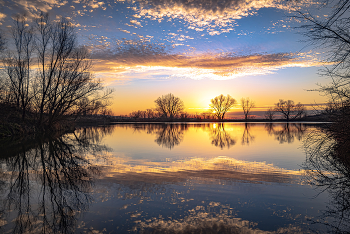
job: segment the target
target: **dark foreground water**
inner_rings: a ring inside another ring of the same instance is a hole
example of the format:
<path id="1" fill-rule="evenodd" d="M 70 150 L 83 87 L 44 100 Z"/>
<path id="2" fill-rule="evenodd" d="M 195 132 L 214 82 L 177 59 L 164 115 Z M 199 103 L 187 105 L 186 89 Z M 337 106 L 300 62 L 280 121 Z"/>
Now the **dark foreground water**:
<path id="1" fill-rule="evenodd" d="M 84 128 L 58 138 L 45 137 L 22 143 L 3 143 L 0 154 L 0 233 L 328 233 L 343 233 L 349 231 L 349 166 L 334 159 L 337 153 L 334 147 L 337 140 L 330 138 L 318 124 L 246 124 L 242 123 L 174 124 L 121 124 L 96 128 Z"/>

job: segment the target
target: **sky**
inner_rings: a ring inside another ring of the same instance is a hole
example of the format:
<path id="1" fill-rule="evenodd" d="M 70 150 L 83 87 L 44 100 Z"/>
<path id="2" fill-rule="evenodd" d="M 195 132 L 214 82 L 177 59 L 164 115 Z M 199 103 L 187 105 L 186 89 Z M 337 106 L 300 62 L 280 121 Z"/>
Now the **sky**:
<path id="1" fill-rule="evenodd" d="M 12 17 L 16 14 L 26 14 L 29 19 L 34 19 L 41 11 L 48 12 L 52 19 L 67 17 L 76 27 L 79 43 L 91 49 L 93 65 L 91 72 L 97 77 L 101 79 L 106 87 L 114 89 L 111 108 L 115 115 L 125 115 L 131 112 L 155 107 L 154 100 L 163 95 L 171 93 L 183 100 L 187 111 L 191 113 L 202 113 L 208 109 L 211 99 L 221 94 L 230 95 L 238 101 L 232 112 L 242 111 L 238 100 L 248 97 L 256 103 L 255 111 L 263 111 L 277 103 L 279 99 L 292 100 L 306 104 L 324 103 L 328 99 L 317 92 L 307 91 L 318 88 L 317 83 L 326 84 L 328 80 L 317 73 L 323 65 L 322 60 L 322 53 L 307 44 L 298 27 L 302 24 L 291 17 L 298 10 L 313 10 L 318 13 L 318 5 L 311 0 L 292 1 L 272 0 L 144 0 L 115 0 L 109 1 L 87 0 L 62 1 L 58 0 L 14 0 L 0 0 L 0 26 L 5 33 L 12 25 Z"/>

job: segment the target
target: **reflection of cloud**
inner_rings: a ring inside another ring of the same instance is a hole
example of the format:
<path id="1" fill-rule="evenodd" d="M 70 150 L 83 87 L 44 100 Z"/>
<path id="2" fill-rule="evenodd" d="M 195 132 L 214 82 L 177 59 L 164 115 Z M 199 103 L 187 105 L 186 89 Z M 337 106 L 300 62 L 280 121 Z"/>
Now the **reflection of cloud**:
<path id="1" fill-rule="evenodd" d="M 319 66 L 318 62 L 311 58 L 305 59 L 305 54 L 282 53 L 266 54 L 236 55 L 232 53 L 203 54 L 193 55 L 171 54 L 167 52 L 164 44 L 158 44 L 147 42 L 143 40 L 137 41 L 129 40 L 125 40 L 118 43 L 114 49 L 103 49 L 99 51 L 95 51 L 93 55 L 95 72 L 109 72 L 113 73 L 121 72 L 127 76 L 159 72 L 157 75 L 169 76 L 170 75 L 177 77 L 196 79 L 202 79 L 206 78 L 220 80 L 232 79 L 240 76 L 251 75 L 269 74 L 278 69 L 289 67 L 300 67 Z"/>
<path id="2" fill-rule="evenodd" d="M 215 35 L 220 34 L 223 32 L 228 32 L 233 29 L 236 20 L 256 13 L 259 9 L 266 8 L 274 8 L 288 11 L 298 9 L 299 4 L 310 4 L 312 0 L 303 0 L 298 2 L 297 5 L 295 1 L 273 0 L 264 0 L 266 1 L 254 0 L 250 1 L 242 0 L 214 1 L 192 0 L 137 0 L 139 4 L 138 14 L 142 16 L 148 17 L 154 20 L 162 21 L 165 18 L 179 19 L 188 22 L 189 28 L 202 30 L 204 28 L 208 31 L 210 35 Z M 214 28 L 220 29 L 219 31 Z"/>
<path id="3" fill-rule="evenodd" d="M 162 217 L 155 217 L 151 219 L 143 221 L 141 220 L 135 222 L 137 224 L 134 230 L 140 230 L 140 233 L 199 233 L 244 233 L 248 234 L 259 233 L 263 234 L 286 233 L 303 233 L 305 230 L 301 227 L 294 226 L 290 225 L 279 229 L 275 231 L 264 231 L 256 228 L 257 224 L 248 220 L 242 220 L 241 218 L 237 218 L 233 208 L 232 208 L 227 205 L 223 205 L 218 202 L 211 202 L 206 206 L 198 206 L 188 211 L 189 215 L 178 219 L 166 219 Z"/>
<path id="4" fill-rule="evenodd" d="M 200 158 L 196 158 L 188 160 L 165 162 L 149 162 L 141 160 L 130 160 L 123 158 L 114 158 L 113 166 L 109 166 L 105 167 L 105 177 L 115 180 L 122 184 L 147 183 L 159 184 L 166 183 L 175 183 L 185 181 L 190 178 L 195 178 L 205 183 L 214 179 L 233 181 L 242 181 L 252 183 L 272 182 L 279 183 L 291 183 L 298 178 L 294 176 L 302 175 L 300 171 L 285 170 L 263 162 L 248 162 L 226 157 L 218 157 L 207 160 Z"/>

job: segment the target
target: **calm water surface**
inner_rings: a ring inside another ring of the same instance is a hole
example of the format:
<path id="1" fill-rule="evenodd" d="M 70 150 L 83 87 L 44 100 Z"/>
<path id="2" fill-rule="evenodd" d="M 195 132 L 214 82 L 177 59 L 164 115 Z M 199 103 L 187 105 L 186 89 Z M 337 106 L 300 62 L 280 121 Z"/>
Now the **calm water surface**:
<path id="1" fill-rule="evenodd" d="M 329 190 L 324 188 L 319 179 L 332 175 L 339 178 L 340 173 L 320 159 L 313 157 L 320 151 L 319 140 L 330 146 L 335 139 L 325 139 L 325 135 L 318 124 L 263 124 L 226 123 L 188 124 L 150 124 L 121 124 L 96 128 L 84 128 L 58 138 L 45 137 L 34 141 L 17 144 L 8 143 L 2 150 L 0 161 L 0 232 L 5 233 L 172 233 L 319 233 L 348 231 L 347 218 L 339 214 L 338 187 Z M 344 210 L 349 213 L 349 206 Z"/>

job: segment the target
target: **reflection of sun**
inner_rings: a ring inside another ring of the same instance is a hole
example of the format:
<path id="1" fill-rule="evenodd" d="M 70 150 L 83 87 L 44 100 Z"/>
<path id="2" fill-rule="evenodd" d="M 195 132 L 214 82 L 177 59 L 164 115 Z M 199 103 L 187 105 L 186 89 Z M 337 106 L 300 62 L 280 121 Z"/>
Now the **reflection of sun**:
<path id="1" fill-rule="evenodd" d="M 215 123 L 213 123 L 213 128 L 216 129 L 217 128 L 217 124 Z"/>

